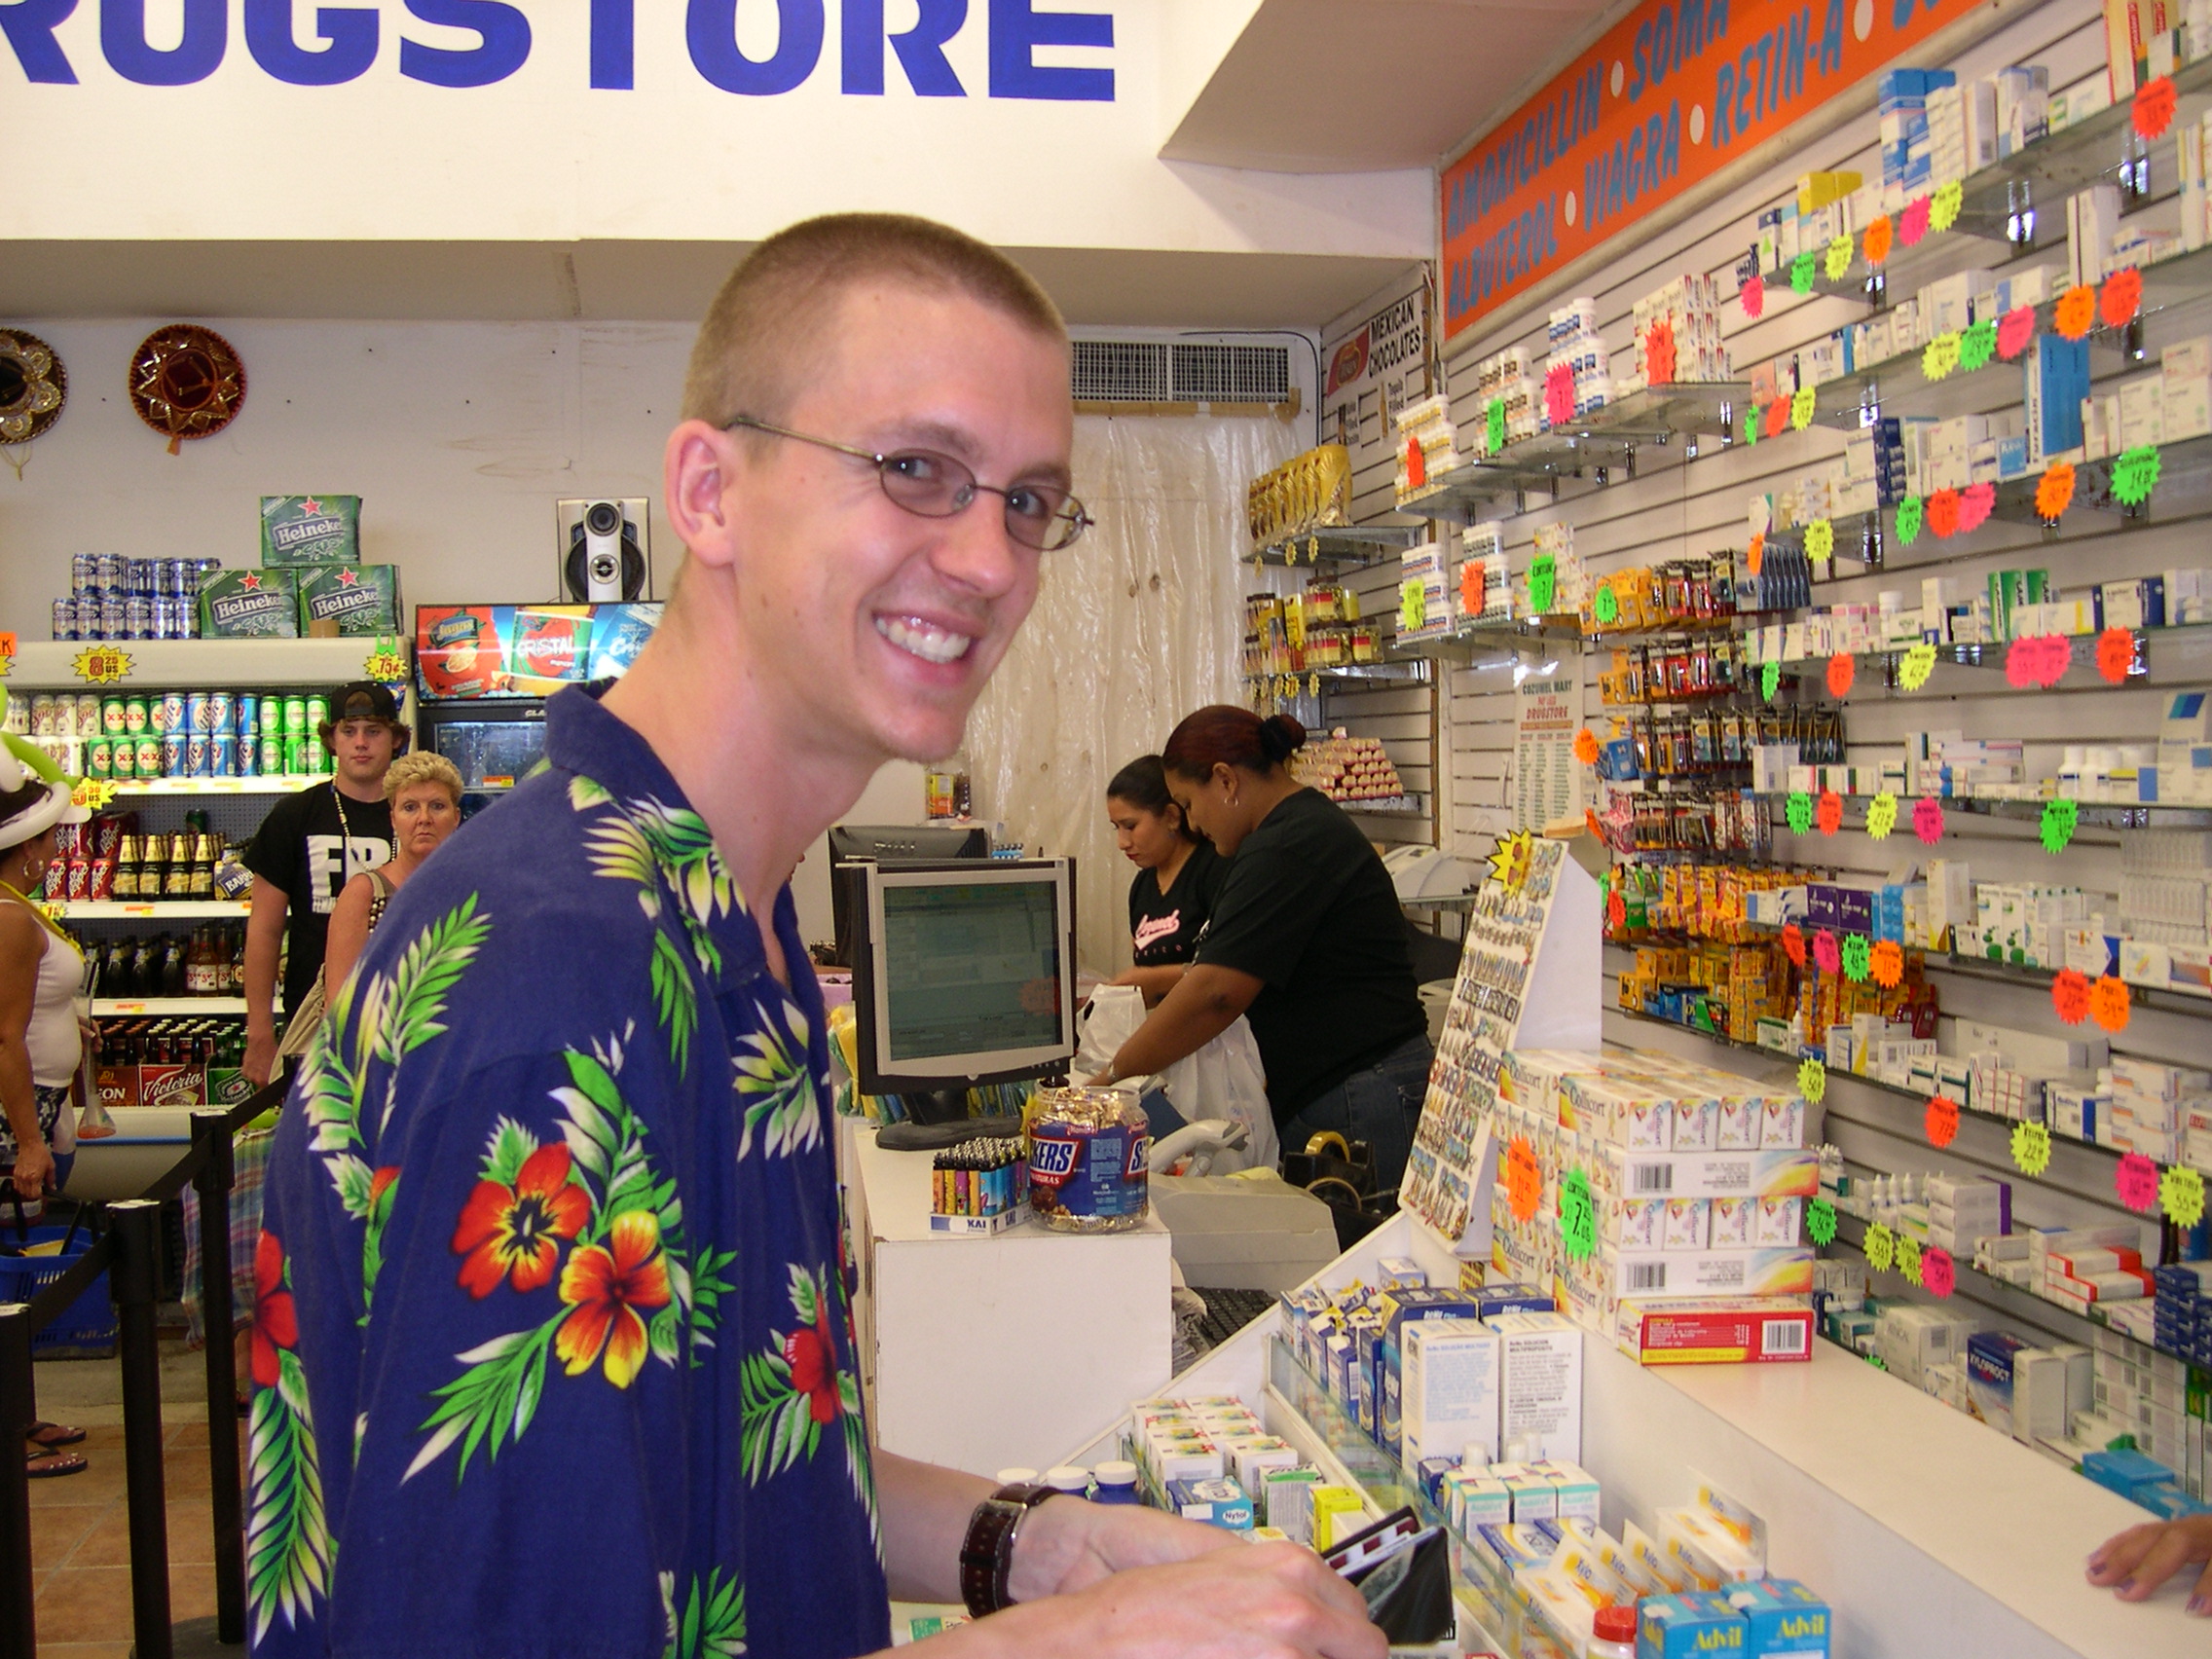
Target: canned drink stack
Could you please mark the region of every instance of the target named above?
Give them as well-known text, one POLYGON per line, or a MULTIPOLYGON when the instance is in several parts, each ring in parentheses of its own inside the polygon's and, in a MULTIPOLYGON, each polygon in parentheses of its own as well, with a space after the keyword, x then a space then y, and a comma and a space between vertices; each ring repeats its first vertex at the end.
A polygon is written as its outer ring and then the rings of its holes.
POLYGON ((56 642, 76 642, 79 638, 77 605, 74 598, 56 598, 52 603, 51 638, 56 642))
POLYGON ((180 691, 162 692, 154 711, 155 728, 159 735, 180 734, 184 729, 187 720, 185 695, 180 691))
POLYGON ((289 694, 284 697, 282 704, 283 719, 281 732, 287 738, 304 737, 308 730, 308 701, 301 695, 289 694))

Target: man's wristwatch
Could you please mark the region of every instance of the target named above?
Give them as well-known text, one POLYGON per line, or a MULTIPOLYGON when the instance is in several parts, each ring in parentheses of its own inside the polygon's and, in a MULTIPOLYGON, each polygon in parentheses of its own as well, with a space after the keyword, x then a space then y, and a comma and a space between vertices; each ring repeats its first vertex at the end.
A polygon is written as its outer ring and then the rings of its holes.
POLYGON ((959 1554, 962 1596, 970 1614, 980 1617, 1014 1604, 1008 1583, 1018 1526, 1031 1509, 1058 1493, 1057 1489, 1040 1485, 1011 1485, 996 1490, 973 1514, 959 1554))

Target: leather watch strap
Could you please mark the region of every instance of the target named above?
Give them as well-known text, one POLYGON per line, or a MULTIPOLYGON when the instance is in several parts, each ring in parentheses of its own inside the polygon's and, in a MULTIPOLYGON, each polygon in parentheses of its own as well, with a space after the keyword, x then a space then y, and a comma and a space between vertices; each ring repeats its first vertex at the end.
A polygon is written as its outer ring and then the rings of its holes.
POLYGON ((960 1579, 964 1603, 972 1615, 980 1617, 1014 1604, 1007 1586, 1018 1525, 1033 1507, 1059 1493, 1055 1488, 1039 1485, 1014 1485, 1000 1488, 974 1511, 960 1552, 960 1579))

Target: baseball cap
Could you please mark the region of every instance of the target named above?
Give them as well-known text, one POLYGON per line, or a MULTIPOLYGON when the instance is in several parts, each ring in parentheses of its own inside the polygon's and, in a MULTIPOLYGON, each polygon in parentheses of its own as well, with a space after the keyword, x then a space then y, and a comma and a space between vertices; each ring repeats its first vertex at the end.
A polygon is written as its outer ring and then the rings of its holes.
POLYGON ((332 692, 329 701, 329 721, 334 726, 349 720, 377 719, 396 726, 401 723, 398 704, 390 688, 377 682, 361 681, 341 685, 332 692))

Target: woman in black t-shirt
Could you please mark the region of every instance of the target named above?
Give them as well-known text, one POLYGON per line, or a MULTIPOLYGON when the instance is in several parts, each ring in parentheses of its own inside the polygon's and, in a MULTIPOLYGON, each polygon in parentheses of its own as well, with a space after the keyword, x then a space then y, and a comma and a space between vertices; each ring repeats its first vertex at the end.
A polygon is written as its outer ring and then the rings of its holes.
POLYGON ((1263 720, 1249 710, 1217 705, 1199 711, 1179 724, 1161 756, 1171 793, 1192 829, 1233 859, 1206 933, 1182 978, 1119 1051, 1101 1082, 1155 1073, 1203 1047, 1241 1014, 1247 1015, 1267 1075, 1270 1100, 1284 1148, 1301 1151, 1314 1133, 1330 1129, 1370 1143, 1382 1191, 1396 1188, 1411 1148, 1432 1059, 1403 913, 1377 852, 1339 806, 1292 777, 1284 764, 1306 739, 1303 725, 1285 714, 1263 720))
POLYGON ((1157 1004, 1180 979, 1208 923, 1227 869, 1227 861, 1190 829, 1170 793, 1161 757, 1147 755, 1124 767, 1107 786, 1107 807, 1120 849, 1138 868, 1128 896, 1133 966, 1111 982, 1141 988, 1147 1005, 1157 1004))

